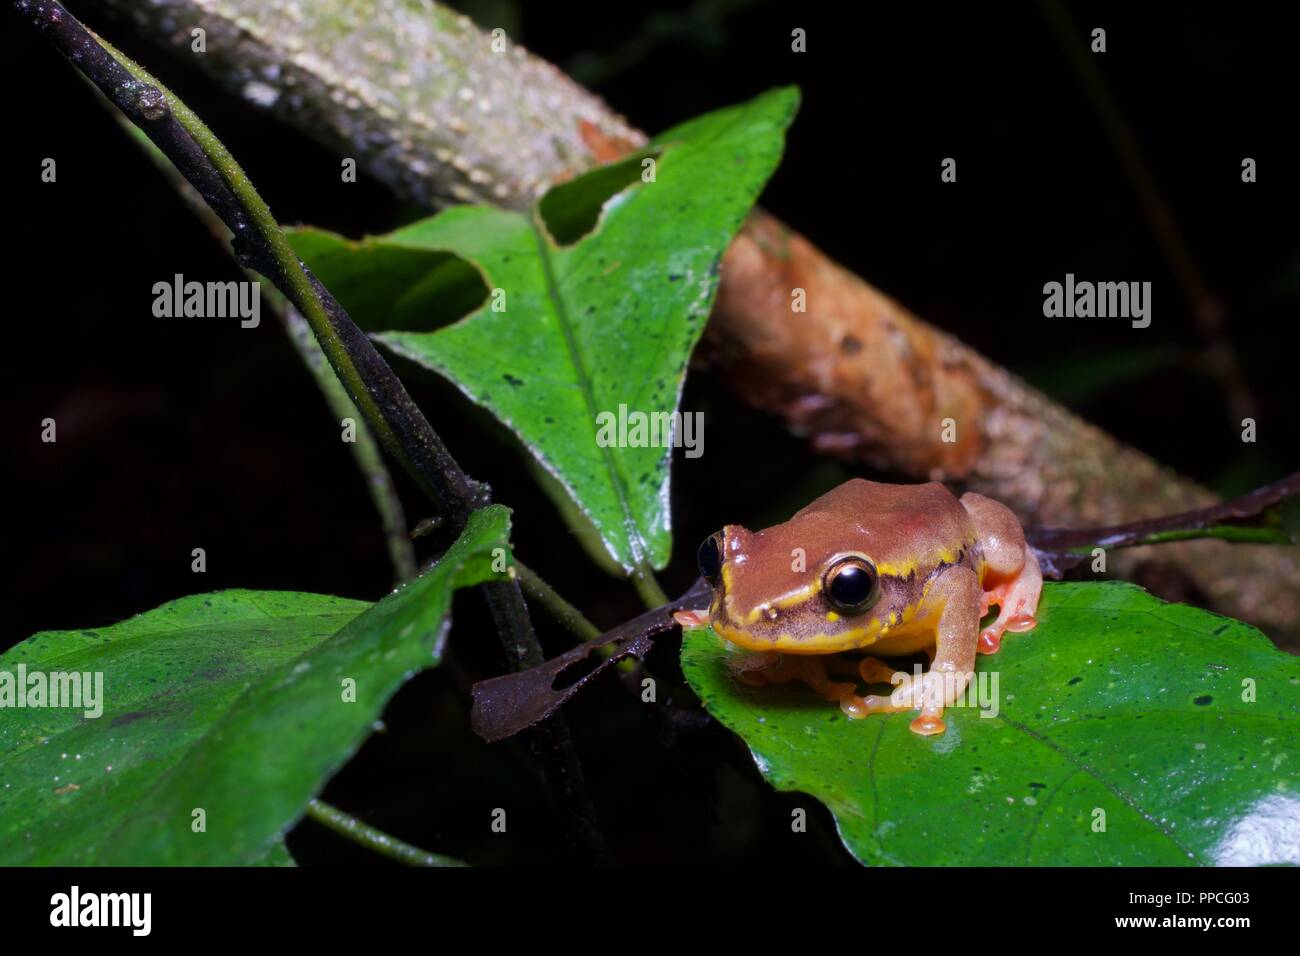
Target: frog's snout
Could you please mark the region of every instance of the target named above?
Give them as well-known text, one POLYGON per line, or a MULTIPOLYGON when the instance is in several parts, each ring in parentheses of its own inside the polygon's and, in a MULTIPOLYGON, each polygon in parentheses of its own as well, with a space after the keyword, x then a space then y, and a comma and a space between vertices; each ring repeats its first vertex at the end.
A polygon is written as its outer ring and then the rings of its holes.
POLYGON ((775 650, 783 643, 788 643, 788 637, 782 640, 784 613, 774 604, 767 601, 754 605, 749 603, 756 595, 770 589, 756 589, 753 582, 754 560, 753 550, 757 536, 740 526, 729 525, 703 543, 698 556, 701 572, 713 587, 713 595, 710 607, 710 622, 715 632, 730 642, 748 650, 762 652, 775 650), (739 594, 732 589, 741 586, 739 594))
POLYGON ((747 650, 763 652, 775 650, 779 646, 775 631, 768 630, 781 619, 781 614, 777 609, 766 604, 762 605, 744 621, 733 618, 729 612, 725 593, 719 587, 715 592, 714 600, 710 610, 711 623, 715 632, 730 642, 747 650))

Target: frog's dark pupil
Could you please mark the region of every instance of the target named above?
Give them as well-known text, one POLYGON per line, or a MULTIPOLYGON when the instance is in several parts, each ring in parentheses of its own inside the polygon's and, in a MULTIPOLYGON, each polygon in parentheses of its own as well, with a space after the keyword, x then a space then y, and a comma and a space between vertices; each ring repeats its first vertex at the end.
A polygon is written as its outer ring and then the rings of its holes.
POLYGON ((851 564, 843 567, 834 574, 830 581, 829 590, 833 602, 840 607, 847 610, 857 609, 871 598, 874 588, 874 576, 871 571, 861 565, 851 564))
POLYGON ((716 586, 720 572, 722 563, 721 554, 716 535, 706 538, 699 548, 697 556, 697 560, 700 573, 710 584, 716 586))

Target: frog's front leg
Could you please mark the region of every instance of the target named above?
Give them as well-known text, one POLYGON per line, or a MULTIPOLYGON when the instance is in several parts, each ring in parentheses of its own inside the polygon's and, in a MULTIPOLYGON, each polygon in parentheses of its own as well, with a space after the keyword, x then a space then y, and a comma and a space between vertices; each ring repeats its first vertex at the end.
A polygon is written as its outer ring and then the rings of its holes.
POLYGON ((1031 630, 1038 624, 1035 615, 1042 588, 1042 575, 1036 556, 1026 542, 1022 527, 1012 512, 1000 503, 975 493, 966 493, 959 499, 974 521, 984 554, 985 562, 981 616, 995 603, 1000 608, 996 620, 980 634, 978 650, 984 654, 996 653, 1005 632, 1022 632, 1031 630))
MULTIPOLYGON (((920 708, 921 714, 910 723, 910 730, 921 735, 940 735, 946 730, 942 717, 944 708, 953 704, 964 692, 973 672, 979 628, 982 589, 976 573, 965 566, 953 566, 942 572, 931 587, 926 599, 935 607, 936 648, 930 667, 918 680, 902 672, 893 672, 892 681, 897 689, 888 697, 870 696, 841 699, 841 708, 851 717, 863 717, 873 713, 887 713, 920 708)), ((864 665, 863 676, 868 679, 881 676, 888 666, 873 660, 870 678, 864 665)))
POLYGON ((930 668, 918 680, 909 677, 901 683, 890 699, 904 709, 921 708, 921 714, 911 722, 910 729, 917 734, 928 736, 942 734, 946 728, 942 718, 944 707, 952 705, 963 694, 973 675, 979 626, 982 589, 978 576, 970 568, 955 566, 943 572, 932 587, 931 596, 940 607, 936 629, 936 652, 930 668))

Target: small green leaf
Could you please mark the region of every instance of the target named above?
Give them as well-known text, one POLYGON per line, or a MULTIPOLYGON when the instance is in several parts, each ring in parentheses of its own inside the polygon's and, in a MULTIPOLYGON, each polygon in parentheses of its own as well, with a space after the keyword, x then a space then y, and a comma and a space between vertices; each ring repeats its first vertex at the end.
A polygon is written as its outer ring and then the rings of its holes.
POLYGON ((183 598, 116 625, 103 629, 38 633, 0 656, 0 694, 5 674, 68 672, 103 674, 102 716, 86 717, 82 709, 25 707, 3 710, 0 730, 0 864, 243 865, 278 859, 275 846, 312 797, 361 744, 389 698, 409 676, 440 661, 452 590, 491 578, 492 549, 505 547, 509 513, 497 505, 475 514, 464 534, 432 570, 374 605, 327 596, 281 592, 229 591, 183 598), (347 680, 355 681, 355 703, 346 699, 347 680))
POLYGON ((1119 583, 1048 584, 1036 631, 1008 637, 997 655, 980 658, 976 668, 990 690, 996 673, 998 714, 987 718, 974 708, 949 708, 945 735, 921 738, 907 728, 913 713, 849 720, 802 685, 750 687, 734 680, 727 665, 737 651, 707 628, 687 633, 681 650, 684 674, 711 714, 746 740, 762 773, 777 789, 808 792, 830 808, 845 846, 864 863, 919 865, 1150 865, 1300 863, 1300 661, 1281 652, 1250 626, 1189 607, 1163 603, 1136 587, 1119 583))
MULTIPOLYGON (((714 300, 721 256, 780 159, 785 129, 797 108, 797 90, 783 89, 694 120, 662 134, 645 153, 555 188, 530 215, 483 207, 458 207, 379 239, 353 244, 315 232, 294 238, 300 254, 346 306, 399 315, 408 329, 420 303, 459 291, 466 283, 454 275, 411 282, 412 254, 460 256, 476 265, 488 294, 481 307, 455 324, 433 331, 392 331, 376 337, 394 351, 445 376, 511 428, 597 529, 611 557, 623 568, 666 565, 670 552, 669 475, 672 448, 617 440, 611 445, 598 442, 599 425, 624 410, 647 422, 664 421, 677 408, 686 365, 714 300), (392 307, 374 301, 383 283, 365 276, 384 275, 392 307), (604 201, 593 226, 593 197, 606 189, 619 190, 604 201), (642 161, 654 161, 654 181, 642 182, 642 161), (572 245, 558 245, 542 216, 562 242, 583 236, 572 245)), ((427 259, 429 266, 446 270, 441 260, 427 259)), ((362 315, 366 328, 379 323, 362 315)))

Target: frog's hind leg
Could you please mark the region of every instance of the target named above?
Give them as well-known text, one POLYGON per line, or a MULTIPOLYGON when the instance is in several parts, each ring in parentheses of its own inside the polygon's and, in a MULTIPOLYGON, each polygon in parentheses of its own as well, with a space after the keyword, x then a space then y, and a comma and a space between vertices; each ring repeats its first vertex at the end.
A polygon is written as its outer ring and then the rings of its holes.
POLYGON ((978 650, 985 655, 998 651, 1004 633, 1033 630, 1037 623, 1035 616, 1042 588, 1042 575, 1036 556, 1026 542, 1022 527, 1012 512, 1000 503, 975 493, 966 493, 959 499, 973 519, 983 550, 985 561, 981 616, 995 603, 1000 611, 994 622, 980 634, 978 650))
POLYGON ((793 680, 799 680, 829 701, 839 701, 846 696, 854 695, 856 684, 833 681, 827 674, 825 655, 796 655, 775 653, 761 661, 747 661, 737 676, 746 683, 757 684, 783 684, 793 680))
MULTIPOLYGON (((874 713, 894 713, 908 708, 895 703, 890 696, 870 695, 860 697, 853 693, 840 699, 841 708, 846 715, 854 719, 860 719, 874 713)), ((893 684, 897 686, 910 679, 906 672, 898 671, 887 663, 876 658, 866 657, 861 660, 858 666, 858 673, 864 683, 871 684, 893 684)))

